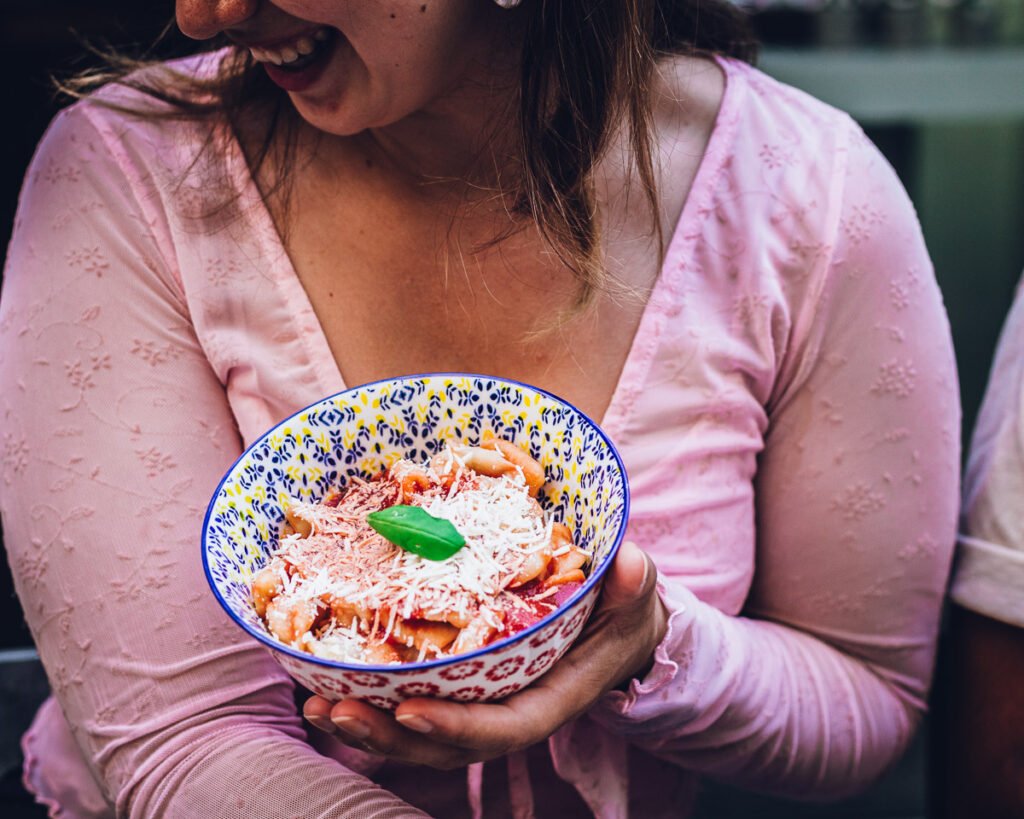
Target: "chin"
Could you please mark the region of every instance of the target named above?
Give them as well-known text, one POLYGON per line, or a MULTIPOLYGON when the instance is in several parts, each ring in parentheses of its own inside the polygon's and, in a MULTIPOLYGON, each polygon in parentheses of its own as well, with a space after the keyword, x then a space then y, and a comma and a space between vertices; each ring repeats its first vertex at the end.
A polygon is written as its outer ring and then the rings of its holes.
POLYGON ((398 121, 405 116, 406 112, 390 110, 372 105, 372 101, 360 100, 357 95, 349 94, 338 95, 329 100, 322 101, 302 95, 295 94, 290 96, 297 112, 307 124, 325 133, 340 137, 353 136, 370 128, 383 127, 398 121))
POLYGON ((365 116, 360 116, 355 106, 346 104, 340 101, 330 106, 311 104, 309 100, 292 94, 292 102, 299 116, 310 126, 325 133, 337 136, 352 136, 370 127, 369 118, 365 116))

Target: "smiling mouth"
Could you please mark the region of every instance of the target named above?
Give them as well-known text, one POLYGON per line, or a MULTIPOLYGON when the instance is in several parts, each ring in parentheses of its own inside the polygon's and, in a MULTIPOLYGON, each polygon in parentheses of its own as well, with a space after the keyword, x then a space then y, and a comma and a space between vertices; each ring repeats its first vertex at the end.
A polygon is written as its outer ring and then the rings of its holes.
POLYGON ((251 46, 249 50, 254 60, 260 63, 272 65, 284 71, 301 71, 310 66, 326 53, 337 38, 338 32, 330 27, 322 27, 288 42, 277 44, 273 48, 251 46))

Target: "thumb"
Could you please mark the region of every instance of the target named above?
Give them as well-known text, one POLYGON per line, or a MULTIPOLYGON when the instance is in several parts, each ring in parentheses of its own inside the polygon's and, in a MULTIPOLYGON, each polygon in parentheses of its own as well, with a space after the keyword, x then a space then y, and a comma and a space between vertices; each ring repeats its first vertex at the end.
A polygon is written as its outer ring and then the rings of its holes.
POLYGON ((605 579, 603 590, 603 608, 620 607, 631 604, 649 594, 655 583, 656 570, 650 558, 633 542, 627 540, 622 545, 605 579))

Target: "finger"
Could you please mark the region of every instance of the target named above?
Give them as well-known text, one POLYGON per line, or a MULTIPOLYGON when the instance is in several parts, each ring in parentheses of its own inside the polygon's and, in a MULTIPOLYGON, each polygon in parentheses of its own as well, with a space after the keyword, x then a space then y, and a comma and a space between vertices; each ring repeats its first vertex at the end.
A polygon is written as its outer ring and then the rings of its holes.
POLYGON ((458 704, 442 700, 412 699, 398 707, 397 719, 411 729, 424 732, 447 743, 488 753, 501 753, 531 745, 546 738, 564 723, 580 715, 645 657, 635 658, 636 618, 645 616, 638 608, 634 617, 615 610, 646 600, 654 593, 657 577, 653 561, 632 542, 624 542, 606 578, 600 610, 594 614, 601 627, 584 632, 577 644, 547 674, 523 691, 497 704, 458 704), (610 636, 619 635, 628 643, 626 648, 610 636))
POLYGON ((475 751, 490 758, 532 745, 545 739, 568 720, 578 715, 589 703, 563 687, 573 683, 572 662, 563 657, 558 673, 550 672, 531 686, 501 702, 464 704, 435 699, 410 699, 398 707, 395 717, 403 726, 441 742, 475 751))
POLYGON ((305 701, 303 708, 303 716, 309 723, 318 729, 329 734, 334 733, 335 727, 330 718, 330 713, 332 706, 331 702, 317 695, 313 695, 305 701))
POLYGON ((604 581, 602 603, 602 608, 615 608, 631 604, 651 593, 656 582, 656 570, 650 557, 631 541, 626 541, 622 545, 604 581))
POLYGON ((473 762, 491 758, 497 754, 487 755, 440 741, 432 736, 411 730, 395 719, 393 714, 379 710, 356 700, 347 700, 334 705, 331 711, 331 718, 337 728, 339 738, 346 743, 398 761, 448 770, 463 767, 473 762))

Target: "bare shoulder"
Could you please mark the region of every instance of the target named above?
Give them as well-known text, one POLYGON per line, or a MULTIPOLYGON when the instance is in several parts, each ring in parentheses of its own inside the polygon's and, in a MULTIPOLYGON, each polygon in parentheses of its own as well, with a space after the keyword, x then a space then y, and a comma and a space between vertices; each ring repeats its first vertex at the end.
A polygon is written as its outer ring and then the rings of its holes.
POLYGON ((680 142, 685 145, 705 147, 710 137, 725 93, 726 79, 723 70, 712 58, 674 55, 662 59, 656 67, 652 87, 652 106, 659 143, 663 151, 673 143, 680 142))
POLYGON ((679 56, 663 58, 655 68, 651 86, 652 132, 652 155, 660 231, 652 231, 651 211, 628 194, 639 184, 626 129, 619 129, 617 149, 610 151, 598 175, 598 195, 605 204, 603 215, 603 232, 606 243, 606 260, 615 275, 635 285, 639 276, 649 286, 661 268, 661 250, 654 241, 659 235, 667 239, 673 235, 711 138, 725 90, 726 80, 722 70, 714 60, 679 56))
POLYGON ((653 123, 653 158, 660 210, 662 233, 671 237, 710 141, 725 91, 726 81, 723 71, 713 59, 671 55, 658 62, 652 79, 651 96, 653 123))

